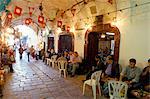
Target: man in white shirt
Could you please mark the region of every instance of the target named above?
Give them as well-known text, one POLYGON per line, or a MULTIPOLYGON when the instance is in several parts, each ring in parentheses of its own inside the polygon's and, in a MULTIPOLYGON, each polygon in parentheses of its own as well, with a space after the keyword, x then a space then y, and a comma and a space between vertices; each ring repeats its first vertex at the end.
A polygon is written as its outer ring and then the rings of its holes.
POLYGON ((70 73, 71 71, 71 77, 74 77, 76 70, 79 66, 79 62, 80 64, 82 62, 82 58, 79 56, 77 52, 74 52, 73 56, 74 54, 74 56, 70 64, 71 68, 72 66, 70 73))

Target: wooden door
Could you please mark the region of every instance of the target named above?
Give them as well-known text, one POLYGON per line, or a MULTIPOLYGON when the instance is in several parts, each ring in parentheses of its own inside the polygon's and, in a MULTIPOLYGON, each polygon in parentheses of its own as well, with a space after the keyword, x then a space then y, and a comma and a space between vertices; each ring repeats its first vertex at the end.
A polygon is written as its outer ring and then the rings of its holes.
POLYGON ((88 38, 87 51, 87 58, 86 58, 89 64, 92 65, 93 65, 95 61, 95 57, 98 53, 98 40, 99 42, 98 37, 98 33, 94 32, 90 32, 92 33, 89 33, 88 38))
POLYGON ((53 48, 54 50, 54 37, 48 37, 48 48, 46 49, 52 49, 53 48))
POLYGON ((58 44, 59 42, 58 47, 58 52, 61 53, 65 51, 74 51, 74 44, 73 37, 70 35, 61 35, 59 36, 59 40, 58 44))

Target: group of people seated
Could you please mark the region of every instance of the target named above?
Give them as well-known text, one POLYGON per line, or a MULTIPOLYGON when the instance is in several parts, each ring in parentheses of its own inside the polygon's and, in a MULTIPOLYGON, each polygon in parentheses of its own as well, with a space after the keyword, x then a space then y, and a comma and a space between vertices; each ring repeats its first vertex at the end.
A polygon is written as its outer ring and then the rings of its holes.
POLYGON ((109 55, 110 56, 107 56, 105 61, 103 61, 101 57, 97 55, 95 58, 96 62, 96 65, 94 66, 92 66, 92 70, 89 71, 86 76, 86 81, 88 78, 89 80, 93 72, 94 73, 96 71, 102 70, 103 74, 104 75, 102 75, 104 79, 102 80, 105 80, 109 78, 117 78, 118 79, 120 72, 119 64, 116 64, 114 61, 113 56, 109 55))
POLYGON ((1 54, 0 61, 1 59, 0 64, 0 68, 1 68, 9 67, 9 71, 12 73, 14 72, 13 66, 12 66, 14 62, 15 64, 15 52, 11 47, 6 45, 7 44, 3 44, 1 45, 0 43, 0 52, 1 54))
POLYGON ((82 59, 79 55, 78 52, 74 52, 70 51, 69 52, 65 51, 64 53, 57 54, 53 51, 55 50, 51 50, 47 53, 47 57, 44 58, 49 58, 50 59, 53 55, 57 55, 57 61, 62 61, 60 60, 67 61, 68 65, 67 64, 67 69, 68 75, 69 73, 71 77, 74 77, 76 72, 76 69, 79 68, 79 64, 82 63, 82 59))
POLYGON ((132 57, 129 61, 129 65, 125 67, 122 71, 120 65, 115 63, 114 60, 113 56, 110 55, 106 57, 105 61, 104 62, 100 56, 96 56, 95 59, 97 64, 91 68, 93 69, 89 71, 86 76, 86 79, 82 81, 84 81, 90 79, 91 75, 96 71, 102 70, 102 73, 100 83, 102 87, 103 93, 103 94, 107 96, 108 94, 108 88, 107 84, 109 80, 113 80, 126 82, 128 85, 128 94, 127 94, 129 98, 134 98, 149 97, 150 99, 150 58, 148 61, 148 66, 143 69, 143 71, 138 67, 136 65, 136 60, 133 58, 132 57))
MULTIPOLYGON (((111 55, 109 55, 105 58, 102 57, 98 55, 95 57, 96 64, 92 66, 92 68, 86 75, 86 79, 82 81, 84 81, 90 79, 91 75, 95 72, 101 70, 102 72, 101 78, 100 81, 101 87, 102 85, 103 94, 107 96, 108 92, 108 88, 107 84, 109 80, 113 80, 126 82, 128 85, 128 92, 127 94, 128 98, 137 98, 146 97, 150 97, 150 58, 148 61, 148 66, 143 69, 143 72, 142 69, 136 66, 136 59, 133 58, 129 59, 129 65, 125 67, 122 69, 120 65, 116 63, 115 64, 114 57, 111 55)), ((71 76, 72 78, 75 74, 76 70, 79 66, 79 65, 82 61, 82 58, 77 54, 79 53, 75 52, 69 51, 71 52, 65 52, 62 54, 58 55, 57 61, 63 60, 68 62, 67 70, 68 72, 71 76)), ((55 55, 57 54, 52 51, 51 55, 55 55)))

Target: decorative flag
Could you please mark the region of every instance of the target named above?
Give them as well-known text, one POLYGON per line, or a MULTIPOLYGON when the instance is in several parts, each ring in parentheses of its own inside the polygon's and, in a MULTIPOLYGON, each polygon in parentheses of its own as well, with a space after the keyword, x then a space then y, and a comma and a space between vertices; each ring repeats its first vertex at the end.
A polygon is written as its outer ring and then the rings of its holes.
POLYGON ((71 12, 74 17, 76 10, 76 9, 71 9, 71 12))
POLYGON ((20 16, 22 12, 22 8, 21 8, 17 6, 16 5, 14 12, 14 14, 18 15, 19 16, 20 16))
POLYGON ((41 24, 42 28, 45 28, 46 24, 45 22, 41 24))
POLYGON ((29 13, 30 17, 31 17, 34 10, 34 7, 29 7, 29 13))

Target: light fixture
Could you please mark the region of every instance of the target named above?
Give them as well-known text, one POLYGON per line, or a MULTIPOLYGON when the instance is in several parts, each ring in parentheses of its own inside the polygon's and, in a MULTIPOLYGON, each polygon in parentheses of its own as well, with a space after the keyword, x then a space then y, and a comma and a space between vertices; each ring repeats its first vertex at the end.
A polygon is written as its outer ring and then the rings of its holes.
POLYGON ((9 12, 7 15, 7 18, 12 19, 12 13, 9 12))
POLYGON ((14 14, 18 15, 19 16, 20 16, 22 12, 22 8, 21 8, 17 6, 16 5, 14 12, 14 14))
POLYGON ((62 21, 57 21, 57 27, 61 27, 62 25, 62 21))
POLYGON ((28 18, 26 19, 25 20, 25 24, 28 25, 30 24, 30 22, 28 18))
POLYGON ((101 38, 105 38, 106 36, 103 32, 101 35, 101 38))
POLYGON ((44 23, 44 17, 40 15, 39 14, 38 21, 40 23, 44 23))
POLYGON ((107 35, 115 35, 115 33, 106 32, 107 35))
POLYGON ((67 26, 66 31, 69 32, 70 32, 70 26, 67 26))

